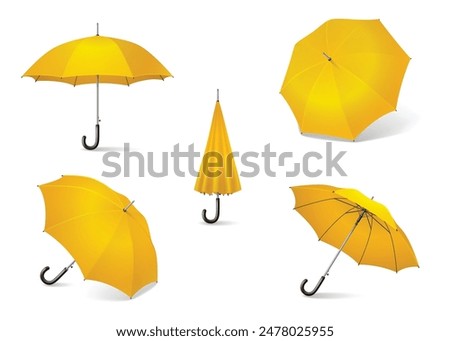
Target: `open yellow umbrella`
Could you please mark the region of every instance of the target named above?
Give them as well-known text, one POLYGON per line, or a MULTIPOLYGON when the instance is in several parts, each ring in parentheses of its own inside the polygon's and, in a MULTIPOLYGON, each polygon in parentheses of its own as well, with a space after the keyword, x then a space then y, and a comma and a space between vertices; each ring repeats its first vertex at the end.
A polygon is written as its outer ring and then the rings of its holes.
POLYGON ((202 212, 202 216, 205 222, 210 223, 215 223, 219 219, 220 211, 220 199, 219 195, 231 194, 240 190, 241 186, 230 143, 219 100, 219 90, 217 90, 217 98, 209 135, 199 172, 194 189, 199 192, 205 194, 216 194, 216 213, 213 219, 206 218, 206 208, 202 212))
POLYGON ((95 131, 95 141, 93 145, 87 145, 85 135, 82 140, 83 147, 90 150, 97 148, 99 142, 100 129, 99 104, 99 83, 109 83, 127 85, 140 81, 152 79, 165 80, 163 79, 172 75, 152 54, 140 46, 131 42, 115 38, 100 36, 98 32, 98 23, 97 26, 97 35, 68 42, 52 49, 35 62, 23 75, 33 78, 37 81, 56 81, 70 84, 74 86, 84 84, 97 83, 97 111, 95 131))
POLYGON ((315 231, 319 239, 339 249, 335 257, 313 290, 308 292, 304 287, 308 280, 306 278, 301 284, 301 291, 308 296, 315 294, 323 282, 341 251, 353 258, 357 263, 377 266, 389 269, 397 272, 408 267, 419 266, 415 254, 405 234, 397 224, 386 207, 354 189, 341 188, 325 185, 305 185, 291 187, 295 197, 295 210, 303 216, 315 231))
POLYGON ((46 213, 45 231, 57 240, 72 256, 74 260, 69 266, 65 268, 52 280, 48 280, 44 277, 49 268, 48 266, 42 269, 40 277, 45 284, 51 285, 60 279, 76 261, 85 278, 106 283, 122 291, 130 297, 147 284, 157 281, 157 263, 156 254, 146 220, 129 199, 96 180, 87 177, 77 176, 64 176, 58 180, 39 186, 44 198, 46 213))
POLYGON ((289 105, 296 118, 301 132, 333 136, 353 140, 368 126, 383 115, 396 110, 399 93, 405 72, 410 59, 379 20, 364 20, 334 19, 326 22, 295 45, 291 60, 281 89, 281 93, 289 105))

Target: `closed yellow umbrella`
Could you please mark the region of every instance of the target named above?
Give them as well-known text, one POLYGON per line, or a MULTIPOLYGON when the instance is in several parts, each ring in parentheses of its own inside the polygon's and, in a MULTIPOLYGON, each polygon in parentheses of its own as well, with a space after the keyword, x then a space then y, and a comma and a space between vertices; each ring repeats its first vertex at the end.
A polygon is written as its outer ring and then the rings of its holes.
POLYGON ((416 256, 408 239, 385 206, 369 198, 357 190, 353 189, 341 188, 325 185, 306 185, 291 187, 295 197, 295 210, 303 216, 315 231, 319 239, 339 249, 331 264, 312 291, 305 290, 306 278, 301 284, 301 291, 307 296, 313 295, 318 289, 328 274, 331 267, 341 251, 353 258, 357 263, 377 266, 392 270, 397 272, 408 267, 418 266, 416 256))
POLYGON ((133 205, 132 201, 98 181, 87 177, 77 176, 64 176, 58 180, 39 186, 44 198, 46 214, 45 231, 58 241, 70 253, 74 260, 69 266, 65 268, 53 279, 49 280, 45 278, 45 274, 49 269, 48 265, 41 272, 41 280, 46 284, 51 285, 61 278, 76 261, 85 278, 106 283, 120 290, 130 297, 146 285, 157 281, 157 260, 146 219, 133 205))
POLYGON ((353 140, 372 123, 383 115, 396 110, 400 88, 410 59, 379 20, 364 20, 334 19, 326 22, 295 45, 291 60, 281 89, 281 93, 289 105, 296 118, 301 132, 333 136, 353 140))
POLYGON ((140 81, 154 79, 164 80, 164 78, 171 76, 170 72, 151 54, 142 47, 134 43, 120 39, 100 36, 97 24, 97 35, 68 42, 58 46, 49 51, 38 60, 25 72, 23 76, 31 77, 38 81, 56 81, 70 84, 74 86, 92 83, 97 83, 97 110, 95 143, 91 145, 86 145, 86 136, 82 137, 82 144, 87 149, 95 149, 99 143, 99 83, 107 83, 127 85, 140 81))
POLYGON ((209 135, 199 172, 194 189, 199 192, 205 194, 216 194, 216 213, 214 218, 210 219, 206 217, 206 210, 203 210, 202 215, 205 222, 210 223, 214 223, 218 220, 220 213, 220 199, 219 195, 231 194, 240 190, 241 186, 230 143, 219 100, 219 90, 217 90, 217 98, 209 135))

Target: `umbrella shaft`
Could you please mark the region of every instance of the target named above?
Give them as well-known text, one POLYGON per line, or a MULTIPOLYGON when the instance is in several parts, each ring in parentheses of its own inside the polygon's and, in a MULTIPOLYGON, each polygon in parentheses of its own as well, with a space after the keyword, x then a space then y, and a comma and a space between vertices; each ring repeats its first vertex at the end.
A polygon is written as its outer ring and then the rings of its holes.
POLYGON ((97 80, 96 84, 97 90, 97 123, 98 125, 100 121, 99 116, 99 75, 97 75, 97 80))
POLYGON ((366 212, 366 209, 363 209, 355 223, 353 227, 349 233, 346 237, 337 253, 329 266, 323 276, 327 276, 331 268, 339 255, 343 249, 350 238, 352 234, 363 217, 366 212))

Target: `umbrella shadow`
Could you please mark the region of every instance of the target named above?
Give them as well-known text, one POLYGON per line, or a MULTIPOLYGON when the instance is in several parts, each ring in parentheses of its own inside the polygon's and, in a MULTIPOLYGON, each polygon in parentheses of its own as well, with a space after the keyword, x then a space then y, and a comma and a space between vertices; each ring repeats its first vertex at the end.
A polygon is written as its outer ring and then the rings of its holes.
POLYGON ((379 139, 401 134, 406 132, 412 129, 418 122, 419 118, 415 112, 408 111, 400 113, 398 112, 394 112, 386 115, 382 117, 373 123, 362 132, 356 140, 357 141, 367 141, 379 139))
POLYGON ((304 296, 313 299, 337 299, 354 298, 359 296, 352 293, 332 292, 319 292, 312 296, 304 296))
POLYGON ((124 150, 124 146, 120 146, 114 147, 116 146, 112 146, 108 147, 97 147, 96 149, 92 150, 86 150, 85 148, 81 148, 79 149, 83 151, 94 152, 106 152, 110 151, 123 152, 124 150))
POLYGON ((125 295, 124 293, 117 289, 103 284, 91 289, 89 295, 93 298, 97 300, 108 301, 130 301, 130 299, 135 299, 143 295, 152 289, 158 282, 154 282, 147 285, 140 290, 131 298, 125 295))
POLYGON ((230 226, 235 225, 238 223, 234 221, 220 220, 213 224, 209 224, 204 222, 199 222, 199 225, 206 226, 230 226))
POLYGON ((318 134, 306 133, 302 133, 303 136, 311 137, 324 140, 346 142, 365 142, 380 139, 402 134, 412 129, 417 123, 419 119, 418 115, 412 111, 406 110, 406 112, 398 113, 400 112, 394 112, 384 115, 369 126, 353 141, 346 139, 318 134))
POLYGON ((69 287, 73 285, 72 283, 58 282, 55 283, 51 285, 51 286, 43 284, 44 287, 48 287, 55 288, 59 287, 61 288, 65 287, 69 287))

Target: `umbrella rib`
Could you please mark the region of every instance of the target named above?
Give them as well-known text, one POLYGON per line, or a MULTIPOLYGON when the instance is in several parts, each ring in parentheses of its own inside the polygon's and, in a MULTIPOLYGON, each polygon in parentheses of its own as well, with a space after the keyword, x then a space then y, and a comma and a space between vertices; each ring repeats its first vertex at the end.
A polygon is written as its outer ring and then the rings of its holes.
POLYGON ((334 198, 335 200, 340 202, 344 204, 346 204, 355 208, 360 208, 362 207, 357 204, 354 204, 350 201, 346 201, 345 199, 339 198, 334 198))
POLYGON ((358 265, 360 265, 365 255, 369 242, 373 229, 373 215, 367 214, 365 214, 365 217, 368 223, 370 229, 369 229, 370 231, 366 241, 364 249, 358 262, 358 265), (370 216, 371 220, 369 218, 370 216))
MULTIPOLYGON (((336 51, 345 43, 345 41, 349 39, 350 37, 358 28, 354 28, 343 40, 340 45, 336 48, 335 55, 339 52, 336 51)), ((338 84, 337 80, 335 76, 335 68, 337 67, 333 67, 332 70, 333 78, 336 90, 340 93, 338 84)), ((350 125, 348 120, 348 116, 347 115, 343 115, 344 118, 347 125, 348 131, 349 131, 352 136, 353 134, 353 133, 350 125)), ((340 108, 341 108, 341 112, 344 112, 344 109, 341 102, 339 102, 340 108)), ((327 48, 328 46, 328 39, 327 40, 327 48)), ((328 34, 327 33, 327 38, 328 38, 328 34)), ((341 64, 338 65, 341 66, 341 64)))
POLYGON ((314 68, 323 64, 325 63, 322 61, 321 61, 301 71, 296 73, 296 74, 292 76, 286 84, 283 84, 283 85, 280 91, 281 92, 295 79, 305 73, 314 68))
POLYGON ((115 202, 108 197, 104 196, 93 190, 89 189, 85 187, 73 185, 55 185, 47 184, 49 185, 45 185, 45 187, 64 188, 75 188, 80 189, 85 191, 90 192, 100 197, 118 207, 121 209, 123 209, 123 207, 121 207, 122 203, 120 200, 119 195, 118 197, 117 192, 110 190, 115 193, 117 198, 120 203, 115 202))
MULTIPOLYGON (((337 79, 335 73, 335 68, 332 68, 332 70, 333 78, 336 90, 339 94, 340 96, 338 97, 342 98, 342 94, 340 88, 339 88, 337 79)), ((352 136, 354 135, 349 122, 349 116, 344 114, 343 117, 347 126, 348 131, 349 131, 352 136)), ((342 101, 339 101, 339 107, 341 108, 341 112, 344 113, 345 113, 345 111, 343 107, 342 101)), ((342 67, 340 63, 339 65, 341 67, 342 67)))
POLYGON ((326 198, 328 199, 323 199, 312 202, 298 206, 294 207, 294 209, 297 209, 312 205, 319 203, 320 203, 333 200, 335 198, 326 198))
MULTIPOLYGON (((389 239, 390 237, 392 247, 393 255, 395 266, 395 271, 398 272, 398 268, 396 252, 391 230, 387 224, 387 223, 383 221, 379 221, 376 216, 372 214, 372 216, 371 214, 372 222, 374 221, 389 234, 389 239)), ((371 233, 372 231, 373 223, 371 224, 369 224, 371 228, 371 233)), ((360 260, 361 263, 361 261, 363 257, 363 255, 360 260)), ((369 239, 367 242, 368 243, 369 239)), ((365 254, 365 249, 364 252, 365 254)))
MULTIPOLYGON (((307 97, 305 101, 305 113, 302 120, 301 125, 302 126, 305 120, 307 110, 306 109, 307 102, 308 104, 309 102, 309 98, 310 98, 312 93, 313 93, 315 87, 321 77, 323 72, 324 72, 325 68, 326 67, 323 67, 319 74, 314 81, 314 83, 311 87, 307 97)), ((323 61, 322 63, 324 63, 323 61)))
MULTIPOLYGON (((396 253, 395 246, 391 231, 388 229, 388 231, 391 242, 393 253, 394 260, 395 266, 395 271, 398 272, 398 268, 397 259, 396 253)), ((389 228, 388 227, 385 221, 385 224, 387 228, 389 228)))
POLYGON ((343 200, 340 198, 328 198, 326 199, 322 199, 305 204, 298 206, 294 207, 294 209, 298 209, 301 208, 315 204, 324 202, 334 200, 340 201, 340 202, 348 205, 354 207, 359 207, 355 205, 350 204, 352 203, 347 201, 343 200))
POLYGON ((362 83, 364 84, 383 100, 387 104, 395 109, 395 106, 390 103, 387 99, 371 86, 366 82, 346 67, 344 65, 340 64, 340 65, 345 71, 353 76, 357 79, 362 83))
MULTIPOLYGON (((94 266, 90 268, 88 273, 84 274, 85 275, 85 279, 88 279, 89 274, 94 270, 98 262, 106 251, 111 243, 111 240, 114 238, 111 238, 107 244, 105 246, 102 252, 98 254, 98 256, 95 262, 93 262, 91 263, 95 265, 94 266)), ((122 218, 123 220, 123 215, 118 221, 115 228, 115 232, 117 232, 117 230, 120 225, 122 218)), ((115 234, 114 232, 113 236, 115 234)))
MULTIPOLYGON (((341 40, 340 44, 336 47, 335 51, 335 55, 338 54, 339 49, 343 46, 346 41, 350 39, 350 37, 361 27, 356 27, 352 29, 345 38, 341 39, 341 40)), ((328 44, 328 39, 327 40, 327 46, 328 44)), ((328 38, 328 34, 327 33, 327 38, 328 38)))
POLYGON ((93 214, 104 213, 111 212, 115 212, 118 210, 101 210, 103 211, 98 211, 86 213, 74 216, 65 220, 58 222, 49 226, 45 228, 46 231, 50 230, 59 226, 79 219, 93 214))
POLYGON ((372 216, 375 221, 380 225, 380 227, 386 230, 386 232, 389 232, 389 227, 386 225, 384 225, 382 224, 386 222, 382 221, 379 221, 375 215, 372 216))
MULTIPOLYGON (((151 242, 151 239, 148 226, 146 226, 140 223, 140 221, 136 219, 133 215, 129 215, 129 218, 133 219, 140 228, 146 232, 148 232, 148 235, 151 242)), ((128 214, 127 212, 124 213, 128 214)))
POLYGON ((354 213, 359 211, 351 211, 355 208, 353 207, 351 208, 339 216, 325 231, 319 238, 319 240, 323 240, 322 239, 325 235, 340 219, 346 215, 350 213, 354 213))

